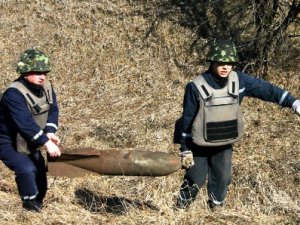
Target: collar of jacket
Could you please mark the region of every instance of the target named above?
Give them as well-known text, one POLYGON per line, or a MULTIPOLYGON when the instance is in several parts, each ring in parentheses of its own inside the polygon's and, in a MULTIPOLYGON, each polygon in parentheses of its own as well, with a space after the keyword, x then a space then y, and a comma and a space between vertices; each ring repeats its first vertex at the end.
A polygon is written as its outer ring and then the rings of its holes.
POLYGON ((32 84, 26 80, 23 76, 21 76, 15 81, 18 81, 25 85, 32 93, 38 97, 42 97, 43 95, 43 87, 41 86, 39 86, 32 84))

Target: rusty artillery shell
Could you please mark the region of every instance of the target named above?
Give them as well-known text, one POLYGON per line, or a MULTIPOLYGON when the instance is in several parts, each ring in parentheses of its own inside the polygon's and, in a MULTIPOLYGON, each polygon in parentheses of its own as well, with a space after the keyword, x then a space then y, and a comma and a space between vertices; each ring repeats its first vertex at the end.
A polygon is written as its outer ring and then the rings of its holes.
POLYGON ((54 162, 49 162, 48 165, 50 175, 59 176, 66 176, 70 177, 86 175, 89 170, 92 174, 97 173, 101 175, 115 175, 138 176, 164 176, 178 171, 181 167, 181 163, 178 156, 162 152, 157 152, 134 150, 106 150, 84 149, 80 150, 70 149, 64 149, 61 157, 54 162), (63 162, 69 168, 63 168, 63 162), (77 173, 75 168, 80 168, 77 173), (74 168, 74 172, 70 171, 74 168))
POLYGON ((89 175, 98 175, 97 173, 90 171, 62 162, 52 162, 48 163, 48 171, 49 175, 56 177, 68 177, 72 178, 77 177, 81 177, 89 175))

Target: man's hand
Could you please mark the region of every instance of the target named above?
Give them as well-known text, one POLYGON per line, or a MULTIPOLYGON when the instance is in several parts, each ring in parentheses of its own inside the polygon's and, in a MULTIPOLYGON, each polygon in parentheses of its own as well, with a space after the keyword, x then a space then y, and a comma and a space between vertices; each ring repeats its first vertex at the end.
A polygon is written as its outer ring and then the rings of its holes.
POLYGON ((61 152, 57 145, 52 141, 50 140, 48 141, 43 145, 47 148, 46 149, 47 153, 51 156, 49 157, 55 158, 59 157, 61 154, 61 152))
POLYGON ((187 150, 180 153, 180 154, 182 166, 183 169, 187 169, 193 166, 194 165, 193 154, 190 150, 187 150))
POLYGON ((50 140, 56 144, 58 146, 60 143, 61 142, 59 138, 53 133, 47 133, 46 135, 49 139, 50 140))

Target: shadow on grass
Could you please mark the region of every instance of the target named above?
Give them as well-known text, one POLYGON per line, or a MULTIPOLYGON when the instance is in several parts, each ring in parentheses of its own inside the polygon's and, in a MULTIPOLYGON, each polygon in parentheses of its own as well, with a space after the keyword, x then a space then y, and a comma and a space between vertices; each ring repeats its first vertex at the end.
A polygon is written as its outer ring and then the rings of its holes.
POLYGON ((149 201, 148 202, 144 202, 137 200, 132 200, 121 197, 115 196, 101 196, 89 190, 85 189, 78 189, 75 191, 75 195, 78 199, 78 203, 84 207, 87 210, 94 213, 109 213, 117 215, 121 215, 129 211, 130 208, 136 208, 140 210, 154 210, 158 212, 159 208, 149 201))

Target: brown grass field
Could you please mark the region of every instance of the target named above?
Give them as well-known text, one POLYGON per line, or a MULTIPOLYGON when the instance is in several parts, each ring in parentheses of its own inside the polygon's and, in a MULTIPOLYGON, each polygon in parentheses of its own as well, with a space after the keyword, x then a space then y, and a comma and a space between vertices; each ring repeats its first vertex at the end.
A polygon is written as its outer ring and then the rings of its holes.
MULTIPOLYGON (((122 149, 160 151, 178 154, 178 146, 172 143, 172 137, 175 120, 180 116, 185 84, 208 65, 199 62, 199 58, 206 56, 189 50, 193 40, 196 36, 192 31, 168 21, 161 21, 157 26, 155 32, 151 32, 152 19, 141 15, 144 6, 124 0, 36 0, 32 1, 20 0, 0 0, 0 68, 1 74, 0 87, 2 91, 18 76, 15 71, 17 60, 21 52, 32 47, 42 50, 52 58, 53 69, 49 76, 55 87, 58 96, 60 109, 60 128, 58 134, 61 138, 63 148, 94 147, 100 149, 122 149)), ((49 188, 42 214, 27 212, 22 209, 13 174, 1 162, 0 169, 0 224, 49 224, 53 225, 74 224, 282 224, 290 225, 300 224, 300 165, 299 146, 300 118, 291 109, 283 109, 273 104, 247 98, 242 105, 246 126, 246 133, 241 142, 235 145, 233 161, 233 174, 225 207, 215 212, 210 212, 206 205, 206 189, 202 188, 197 199, 188 210, 174 210, 172 206, 177 195, 184 174, 183 170, 164 177, 96 176, 89 176, 81 178, 61 178, 49 177, 49 188)), ((283 71, 274 68, 269 74, 268 79, 300 97, 299 88, 299 67, 293 70, 283 71)), ((156 4, 148 4, 154 9, 156 4)))

